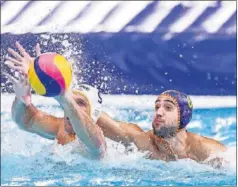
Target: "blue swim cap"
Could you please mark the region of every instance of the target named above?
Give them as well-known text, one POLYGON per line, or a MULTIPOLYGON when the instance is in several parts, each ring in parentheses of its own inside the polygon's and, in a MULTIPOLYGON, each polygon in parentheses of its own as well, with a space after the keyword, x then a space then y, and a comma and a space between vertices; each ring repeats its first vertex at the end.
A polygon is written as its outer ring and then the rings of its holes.
POLYGON ((179 119, 178 123, 179 125, 178 129, 180 129, 185 128, 188 123, 189 123, 192 118, 193 105, 191 100, 189 96, 182 92, 181 92, 174 90, 168 90, 164 92, 160 95, 164 95, 170 97, 174 100, 178 107, 179 115, 179 119))

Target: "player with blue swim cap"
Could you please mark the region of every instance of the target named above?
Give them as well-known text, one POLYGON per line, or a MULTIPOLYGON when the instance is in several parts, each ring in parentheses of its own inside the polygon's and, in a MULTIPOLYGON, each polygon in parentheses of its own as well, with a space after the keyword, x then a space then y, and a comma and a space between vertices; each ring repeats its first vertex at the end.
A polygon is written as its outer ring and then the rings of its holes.
MULTIPOLYGON (((75 140, 76 137, 84 143, 90 155, 99 158, 103 157, 106 151, 106 145, 104 136, 116 141, 120 142, 126 146, 134 143, 139 150, 148 152, 148 158, 153 159, 158 159, 168 161, 180 159, 189 158, 199 162, 211 164, 217 166, 221 166, 221 158, 215 156, 212 161, 207 158, 218 154, 217 153, 226 151, 226 147, 222 144, 215 140, 198 135, 187 131, 186 128, 192 118, 193 108, 192 102, 189 96, 179 91, 173 90, 169 90, 162 93, 155 99, 154 111, 152 125, 152 129, 146 132, 141 129, 138 125, 114 120, 111 117, 101 110, 102 99, 97 89, 86 84, 79 85, 70 89, 64 94, 55 97, 64 110, 65 118, 59 118, 45 113, 37 109, 31 102, 31 98, 28 85, 24 77, 19 81, 8 75, 9 79, 11 79, 15 88, 16 97, 12 107, 13 120, 17 123, 20 128, 50 138, 56 138, 60 144, 64 145, 75 140)), ((9 62, 8 66, 24 74, 26 71, 28 61, 24 59, 19 60, 8 57, 9 62), (24 66, 14 66, 13 63, 24 64, 24 66)), ((17 45, 23 57, 26 53, 19 43, 17 45)), ((9 52, 15 57, 17 53, 10 49, 9 52)))
POLYGON ((185 93, 174 90, 169 90, 164 92, 160 95, 164 95, 168 97, 171 97, 174 101, 178 107, 178 113, 179 117, 178 124, 179 124, 178 129, 180 129, 185 128, 188 123, 189 123, 192 118, 192 114, 193 108, 192 102, 189 96, 188 97, 185 93))

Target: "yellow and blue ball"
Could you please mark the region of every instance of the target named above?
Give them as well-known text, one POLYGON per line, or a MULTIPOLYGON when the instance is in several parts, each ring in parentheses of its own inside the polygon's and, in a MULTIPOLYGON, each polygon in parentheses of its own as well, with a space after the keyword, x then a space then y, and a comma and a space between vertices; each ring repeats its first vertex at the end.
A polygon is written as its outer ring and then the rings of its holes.
POLYGON ((30 65, 30 67, 28 73, 28 79, 31 86, 36 93, 43 96, 52 97, 59 95, 66 91, 70 85, 72 81, 72 68, 71 63, 67 61, 67 59, 63 57, 63 56, 56 53, 44 53, 37 57, 30 65))

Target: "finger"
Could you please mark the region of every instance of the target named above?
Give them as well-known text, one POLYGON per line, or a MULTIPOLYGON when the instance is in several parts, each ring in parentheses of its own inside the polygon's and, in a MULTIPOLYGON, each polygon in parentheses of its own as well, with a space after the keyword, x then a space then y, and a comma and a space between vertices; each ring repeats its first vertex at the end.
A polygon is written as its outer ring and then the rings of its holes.
POLYGON ((19 66, 15 66, 12 62, 8 61, 6 62, 8 63, 4 63, 11 69, 18 70, 18 71, 22 71, 22 68, 19 66))
POLYGON ((22 56, 26 57, 30 59, 31 58, 27 52, 25 50, 22 45, 18 42, 16 42, 16 45, 20 52, 22 56))
POLYGON ((23 64, 19 61, 11 57, 7 56, 6 59, 14 63, 14 64, 21 65, 23 64))
POLYGON ((18 83, 18 80, 12 76, 4 72, 3 73, 11 82, 15 84, 18 83))
POLYGON ((10 48, 8 48, 8 52, 18 59, 20 62, 22 59, 22 57, 16 52, 12 49, 10 48))
POLYGON ((41 49, 39 43, 37 43, 36 46, 36 55, 39 56, 41 55, 41 49))

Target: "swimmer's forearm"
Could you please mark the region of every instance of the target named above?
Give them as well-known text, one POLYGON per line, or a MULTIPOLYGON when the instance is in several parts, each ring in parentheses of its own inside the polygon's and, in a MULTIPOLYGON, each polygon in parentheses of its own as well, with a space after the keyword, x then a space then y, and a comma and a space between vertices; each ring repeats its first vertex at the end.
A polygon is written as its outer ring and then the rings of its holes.
POLYGON ((67 97, 63 96, 58 99, 57 99, 63 108, 66 116, 68 117, 78 138, 86 145, 91 155, 98 158, 103 156, 106 150, 106 143, 103 135, 100 128, 93 122, 90 116, 79 107, 75 100, 70 97, 67 97))
MULTIPOLYGON (((21 100, 16 97, 15 98, 12 105, 12 118, 15 123, 16 121, 16 123, 21 129, 29 131, 28 121, 25 116, 26 116, 26 107, 27 107, 21 100)), ((34 113, 34 111, 31 112, 34 113)), ((33 113, 32 115, 34 115, 33 113)))
POLYGON ((122 128, 121 129, 120 123, 119 123, 111 118, 111 117, 106 114, 107 113, 102 112, 99 119, 98 119, 97 123, 102 130, 105 136, 115 141, 120 142, 121 142, 126 145, 132 142, 133 142, 133 139, 131 135, 130 137, 130 134, 122 128))
POLYGON ((51 139, 56 137, 58 130, 59 120, 61 120, 54 117, 46 114, 40 111, 33 105, 31 103, 27 106, 20 100, 16 97, 15 99, 12 106, 12 118, 19 127, 23 130, 30 132, 35 133, 46 138, 47 138, 51 139))

